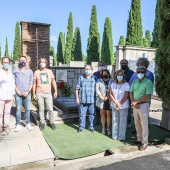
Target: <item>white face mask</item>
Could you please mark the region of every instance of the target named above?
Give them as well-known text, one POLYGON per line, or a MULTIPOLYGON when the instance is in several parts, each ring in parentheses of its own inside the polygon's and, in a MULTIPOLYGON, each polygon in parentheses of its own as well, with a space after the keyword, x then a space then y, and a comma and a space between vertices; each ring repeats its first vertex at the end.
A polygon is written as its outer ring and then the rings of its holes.
POLYGON ((143 79, 144 78, 144 74, 142 73, 141 73, 137 74, 137 75, 139 79, 143 79))
POLYGON ((45 68, 46 64, 47 63, 40 63, 40 67, 43 68, 45 68))
POLYGON ((123 76, 117 76, 117 80, 120 81, 124 80, 123 79, 123 76))

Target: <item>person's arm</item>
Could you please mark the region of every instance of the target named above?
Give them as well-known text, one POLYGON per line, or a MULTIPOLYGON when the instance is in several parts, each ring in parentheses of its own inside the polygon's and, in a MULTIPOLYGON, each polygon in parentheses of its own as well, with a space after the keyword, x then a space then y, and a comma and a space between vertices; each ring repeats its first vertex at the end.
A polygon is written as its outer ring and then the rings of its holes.
POLYGON ((75 93, 76 95, 76 102, 79 106, 80 102, 79 97, 78 92, 79 94, 79 89, 76 89, 75 93))
POLYGON ((36 91, 36 79, 34 79, 33 90, 33 97, 36 101, 37 100, 36 91))
POLYGON ((99 89, 100 82, 97 82, 96 87, 96 93, 99 98, 104 101, 106 100, 106 97, 103 97, 99 89))
POLYGON ((56 82, 54 78, 52 78, 52 85, 54 89, 54 92, 53 97, 56 98, 58 94, 57 93, 57 87, 56 82))
POLYGON ((129 93, 128 91, 125 91, 125 95, 124 96, 120 102, 121 105, 128 99, 129 93))
POLYGON ((110 93, 109 97, 110 95, 110 100, 114 102, 116 104, 116 108, 114 108, 118 110, 121 106, 122 105, 118 102, 116 100, 113 93, 111 87, 110 89, 110 93))

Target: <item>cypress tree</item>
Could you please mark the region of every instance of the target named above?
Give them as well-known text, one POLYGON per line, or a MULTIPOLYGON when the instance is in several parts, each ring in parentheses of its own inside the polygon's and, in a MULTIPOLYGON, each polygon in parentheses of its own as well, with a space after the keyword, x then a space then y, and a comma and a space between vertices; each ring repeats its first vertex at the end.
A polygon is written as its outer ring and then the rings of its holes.
POLYGON ((160 30, 158 31, 159 43, 159 47, 157 50, 155 59, 157 67, 156 76, 156 91, 159 96, 163 101, 165 103, 170 107, 170 65, 170 14, 170 9, 169 5, 170 5, 169 1, 165 0, 161 0, 160 2, 159 0, 159 11, 158 15, 160 24, 160 30))
POLYGON ((159 0, 157 0, 155 11, 155 18, 154 25, 154 29, 152 33, 152 37, 154 37, 152 39, 151 46, 157 48, 158 48, 159 44, 159 33, 160 27, 159 14, 158 16, 159 10, 159 0))
POLYGON ((115 61, 114 54, 113 43, 112 34, 112 30, 111 21, 109 17, 106 17, 104 27, 103 38, 102 42, 101 55, 101 60, 105 62, 106 65, 112 65, 115 61))
POLYGON ((13 60, 17 60, 20 55, 21 55, 21 40, 20 29, 19 22, 16 22, 15 31, 14 45, 13 50, 13 60))
POLYGON ((73 60, 78 61, 83 61, 82 52, 81 43, 80 28, 76 27, 73 40, 72 51, 72 60, 75 61, 73 60))
POLYGON ((4 56, 7 57, 9 57, 8 46, 8 41, 6 36, 5 50, 4 56))
POLYGON ((125 40, 123 35, 121 36, 120 37, 118 45, 124 46, 125 44, 125 40))
POLYGON ((145 37, 143 37, 142 42, 143 40, 142 45, 144 47, 149 47, 148 39, 145 37))
POLYGON ((62 32, 60 32, 59 35, 58 39, 57 52, 57 58, 58 64, 59 62, 64 63, 64 37, 62 32))
POLYGON ((132 0, 131 7, 130 9, 128 22, 127 26, 127 30, 126 45, 137 46, 141 46, 142 44, 143 34, 142 27, 141 10, 141 0, 132 0))
POLYGON ((68 21, 67 32, 66 40, 65 53, 64 57, 66 65, 67 64, 70 62, 71 58, 72 43, 73 39, 73 22, 72 13, 70 12, 68 21))
POLYGON ((56 59, 57 61, 55 51, 53 46, 50 46, 50 56, 53 56, 53 62, 54 60, 53 65, 56 66, 56 59))
POLYGON ((96 62, 99 61, 100 57, 100 36, 98 31, 97 14, 96 7, 97 6, 93 5, 92 9, 90 22, 89 35, 87 47, 87 62, 89 65, 92 61, 96 62))
POLYGON ((146 37, 148 41, 148 45, 150 48, 151 44, 151 37, 150 32, 151 31, 147 30, 145 32, 145 37, 146 37))

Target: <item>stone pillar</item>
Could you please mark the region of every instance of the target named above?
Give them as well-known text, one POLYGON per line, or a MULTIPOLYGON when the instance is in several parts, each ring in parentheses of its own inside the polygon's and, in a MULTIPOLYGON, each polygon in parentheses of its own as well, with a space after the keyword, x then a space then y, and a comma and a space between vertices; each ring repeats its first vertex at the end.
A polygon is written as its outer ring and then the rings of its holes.
POLYGON ((41 57, 45 57, 49 63, 50 40, 50 24, 39 23, 35 22, 28 22, 22 21, 20 22, 21 28, 22 55, 26 56, 27 58, 28 64, 28 68, 31 68, 34 72, 37 68, 37 62, 41 57), (37 55, 38 53, 38 57, 37 55))

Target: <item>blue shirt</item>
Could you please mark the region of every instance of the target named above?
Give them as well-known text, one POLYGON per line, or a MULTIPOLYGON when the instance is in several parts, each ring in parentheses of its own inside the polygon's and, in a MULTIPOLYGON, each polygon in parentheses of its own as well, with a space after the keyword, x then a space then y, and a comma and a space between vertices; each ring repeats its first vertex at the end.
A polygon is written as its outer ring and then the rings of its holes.
POLYGON ((21 71, 21 69, 19 68, 15 70, 13 74, 14 74, 14 78, 17 89, 22 93, 28 92, 29 88, 30 85, 33 84, 34 80, 33 79, 33 71, 31 69, 25 68, 25 69, 21 71))
POLYGON ((94 72, 93 75, 95 75, 98 79, 101 78, 100 72, 98 71, 94 72))
POLYGON ((84 74, 80 76, 76 86, 76 89, 80 90, 79 91, 79 98, 81 103, 95 103, 95 93, 97 78, 96 76, 92 75, 88 78, 86 78, 85 74, 84 74))
MULTIPOLYGON (((148 70, 146 70, 146 78, 147 78, 152 81, 153 84, 154 82, 154 76, 152 72, 148 70)), ((134 80, 138 79, 137 73, 135 72, 134 72, 129 82, 130 86, 134 80)))
POLYGON ((125 74, 126 82, 130 82, 129 81, 131 78, 134 72, 135 71, 133 71, 128 68, 124 73, 125 74))

